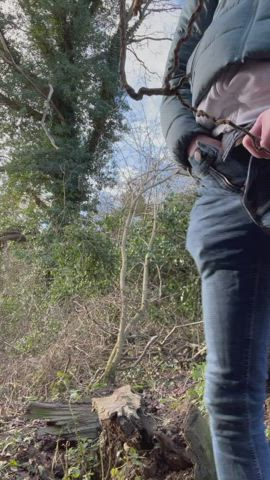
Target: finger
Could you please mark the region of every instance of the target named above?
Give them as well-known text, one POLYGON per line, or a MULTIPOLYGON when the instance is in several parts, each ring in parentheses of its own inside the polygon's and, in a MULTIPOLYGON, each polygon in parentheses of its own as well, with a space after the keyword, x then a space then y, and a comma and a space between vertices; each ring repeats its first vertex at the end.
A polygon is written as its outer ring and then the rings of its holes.
POLYGON ((257 150, 254 144, 254 141, 250 136, 246 135, 243 139, 242 143, 244 147, 248 150, 250 154, 256 157, 256 156, 260 155, 261 152, 257 150))
POLYGON ((243 143, 242 141, 244 147, 248 150, 250 154, 256 158, 270 158, 270 154, 264 150, 257 150, 254 145, 253 141, 250 137, 246 136, 245 138, 244 136, 243 143), (251 144, 249 141, 251 140, 251 144))
POLYGON ((261 147, 266 149, 270 149, 270 125, 268 117, 265 116, 262 122, 261 137, 260 145, 261 147))
MULTIPOLYGON (((261 155, 261 151, 257 150, 257 149, 254 143, 254 139, 251 136, 247 135, 243 138, 242 144, 243 142, 243 146, 254 156, 260 158, 261 155)), ((250 130, 250 133, 255 136, 260 138, 261 136, 262 126, 262 122, 260 117, 258 117, 258 118, 253 126, 250 130)))

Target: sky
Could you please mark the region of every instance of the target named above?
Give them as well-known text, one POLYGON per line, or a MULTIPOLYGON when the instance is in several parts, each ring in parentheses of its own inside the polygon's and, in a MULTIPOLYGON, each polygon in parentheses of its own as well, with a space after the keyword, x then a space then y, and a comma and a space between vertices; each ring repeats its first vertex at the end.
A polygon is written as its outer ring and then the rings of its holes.
MULTIPOLYGON (((128 52, 127 56, 126 71, 128 80, 137 90, 140 86, 155 87, 161 87, 167 58, 171 42, 169 40, 155 41, 150 40, 142 44, 136 44, 132 47, 139 58, 147 67, 151 73, 145 72, 145 69, 139 63, 131 52, 128 52)), ((137 35, 144 35, 156 38, 172 38, 181 10, 171 13, 164 12, 151 14, 144 22, 137 35)), ((132 109, 139 112, 142 106, 149 122, 156 120, 159 114, 160 97, 144 97, 143 101, 139 102, 130 99, 129 103, 132 109)), ((180 4, 179 0, 175 5, 180 4)))
MULTIPOLYGON (((163 163, 173 163, 166 146, 160 125, 159 112, 161 97, 156 96, 150 97, 145 96, 140 102, 127 97, 130 109, 127 115, 127 121, 131 130, 130 134, 124 136, 115 149, 115 155, 118 171, 118 183, 116 188, 106 190, 106 194, 115 198, 121 194, 121 185, 126 183, 128 179, 144 170, 149 156, 155 162, 155 155, 165 158, 163 163)), ((157 87, 161 86, 169 49, 171 44, 170 40, 154 41, 150 40, 141 44, 135 44, 135 53, 151 73, 146 70, 131 52, 127 52, 126 72, 128 82, 136 91, 140 86, 157 87)), ((170 4, 179 7, 178 11, 170 12, 164 12, 150 15, 137 33, 141 35, 145 35, 156 38, 172 38, 181 12, 180 6, 184 1, 177 0, 170 4)), ((168 187, 168 191, 188 191, 193 184, 191 177, 180 177, 178 174, 168 187)), ((107 195, 102 194, 102 199, 108 200, 107 195)))

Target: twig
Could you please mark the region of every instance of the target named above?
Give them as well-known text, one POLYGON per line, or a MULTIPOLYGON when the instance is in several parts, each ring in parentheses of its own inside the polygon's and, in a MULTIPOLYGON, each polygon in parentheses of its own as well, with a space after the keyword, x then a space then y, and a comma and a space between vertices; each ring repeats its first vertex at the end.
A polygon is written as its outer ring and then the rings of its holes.
POLYGON ((197 358, 198 357, 203 354, 207 351, 207 347, 205 345, 204 347, 194 354, 191 358, 186 361, 190 362, 195 361, 197 358))
POLYGON ((147 352, 152 344, 158 339, 158 335, 156 335, 152 337, 151 338, 148 342, 143 351, 136 361, 131 365, 130 366, 120 370, 124 371, 122 370, 128 370, 137 366, 144 357, 147 352))
POLYGON ((179 66, 180 58, 179 52, 182 45, 189 39, 192 32, 192 28, 195 21, 198 15, 202 9, 203 8, 204 0, 198 0, 198 4, 195 10, 191 16, 188 24, 187 29, 186 35, 180 36, 179 40, 178 41, 174 50, 174 63, 173 67, 170 72, 169 70, 167 77, 165 79, 164 83, 166 88, 170 90, 170 86, 169 82, 173 76, 175 72, 177 72, 179 66))
POLYGON ((159 264, 156 264, 156 268, 158 273, 159 281, 159 289, 158 300, 161 300, 162 296, 162 286, 163 286, 162 284, 161 269, 158 265, 159 264))
POLYGON ((170 95, 170 89, 166 88, 157 88, 149 89, 145 87, 141 87, 137 93, 132 86, 130 86, 127 80, 125 69, 126 60, 127 44, 127 26, 126 5, 125 0, 120 0, 120 54, 119 71, 120 69, 120 77, 122 85, 126 90, 129 96, 135 100, 141 100, 144 95, 152 96, 153 95, 163 95, 165 94, 170 95))
POLYGON ((53 476, 54 473, 54 469, 57 463, 57 459, 59 452, 59 444, 60 440, 57 440, 56 445, 55 451, 53 457, 51 464, 51 472, 53 476))
MULTIPOLYGON (((21 67, 15 60, 13 56, 4 35, 0 30, 0 44, 2 45, 2 49, 0 49, 0 53, 5 63, 6 63, 11 66, 24 77, 27 82, 31 85, 38 94, 46 99, 47 99, 47 96, 32 79, 21 67)), ((66 122, 63 116, 52 100, 50 100, 51 105, 57 114, 62 123, 66 122)))
POLYGON ((88 319, 90 319, 104 334, 109 335, 117 335, 117 334, 116 330, 114 333, 111 329, 105 328, 95 319, 93 315, 91 315, 86 305, 84 305, 80 304, 77 300, 73 300, 73 303, 79 306, 86 314, 88 319))
POLYGON ((186 323, 188 324, 175 325, 167 335, 165 338, 161 343, 159 344, 163 346, 170 337, 178 328, 182 328, 191 326, 201 324, 203 324, 203 321, 197 321, 199 322, 186 323))
POLYGON ((156 73, 151 71, 146 65, 143 60, 139 58, 139 57, 136 53, 131 47, 127 47, 127 50, 134 55, 134 56, 139 63, 145 70, 146 71, 151 74, 154 75, 156 75, 156 73))
POLYGON ((157 224, 157 216, 158 210, 156 206, 154 204, 154 208, 153 221, 152 230, 149 242, 147 248, 147 252, 145 256, 143 273, 142 292, 141 306, 141 310, 144 311, 147 309, 148 303, 148 299, 149 277, 149 262, 152 249, 156 234, 157 224))
POLYGON ((94 385, 98 383, 102 380, 103 374, 103 369, 102 367, 98 367, 89 384, 88 385, 90 392, 93 386, 94 385))
POLYGON ((148 9, 148 13, 158 13, 169 12, 173 12, 178 11, 182 9, 182 7, 177 6, 175 7, 156 8, 152 8, 148 9))
POLYGON ((99 443, 99 450, 100 458, 101 474, 101 480, 105 480, 104 471, 104 470, 103 453, 101 445, 101 440, 99 443))
POLYGON ((138 35, 136 39, 136 37, 129 43, 137 43, 150 40, 151 41, 171 41, 173 40, 169 37, 163 37, 157 38, 149 36, 142 36, 141 39, 138 35))
POLYGON ((76 345, 72 348, 74 348, 85 355, 87 358, 91 358, 91 356, 86 352, 82 349, 76 345))
POLYGON ((229 119, 218 119, 210 115, 203 110, 198 109, 189 104, 182 96, 180 92, 181 92, 181 88, 188 80, 188 76, 183 76, 180 80, 178 85, 176 94, 183 106, 184 106, 191 111, 198 117, 202 116, 210 120, 217 126, 224 124, 232 127, 232 129, 237 130, 250 137, 253 141, 254 147, 259 151, 264 151, 270 154, 270 149, 261 147, 260 144, 261 138, 255 135, 251 134, 249 130, 242 126, 237 125, 229 119))
POLYGON ((50 106, 51 99, 54 91, 53 87, 50 83, 49 86, 49 91, 48 96, 44 103, 44 110, 41 122, 42 127, 44 130, 53 147, 58 150, 59 148, 56 144, 52 136, 49 132, 45 124, 45 121, 48 114, 49 114, 50 106))

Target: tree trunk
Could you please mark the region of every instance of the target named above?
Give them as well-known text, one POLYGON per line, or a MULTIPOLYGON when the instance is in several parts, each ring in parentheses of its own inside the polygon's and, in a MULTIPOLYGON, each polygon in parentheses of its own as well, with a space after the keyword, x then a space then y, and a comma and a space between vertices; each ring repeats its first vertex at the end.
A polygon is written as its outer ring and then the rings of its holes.
POLYGON ((194 480, 217 480, 213 454, 211 438, 208 420, 205 416, 202 415, 198 408, 192 407, 189 411, 187 415, 183 431, 185 440, 188 447, 187 452, 194 465, 194 480))

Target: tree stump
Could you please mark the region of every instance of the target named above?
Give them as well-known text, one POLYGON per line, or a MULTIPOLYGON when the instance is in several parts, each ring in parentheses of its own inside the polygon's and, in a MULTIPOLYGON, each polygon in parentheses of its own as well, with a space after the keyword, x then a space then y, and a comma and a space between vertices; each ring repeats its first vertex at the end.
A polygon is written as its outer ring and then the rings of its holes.
POLYGON ((140 395, 133 393, 129 384, 114 391, 112 395, 106 397, 92 398, 92 407, 96 412, 104 430, 108 431, 115 437, 114 433, 126 443, 129 442, 132 444, 144 449, 148 449, 153 447, 153 441, 154 431, 156 427, 152 417, 144 414, 141 405, 141 399, 140 395))
POLYGON ((139 419, 139 415, 138 413, 141 408, 141 399, 140 395, 132 393, 130 385, 126 385, 115 390, 112 395, 104 397, 94 397, 92 400, 92 408, 97 412, 99 420, 102 421, 107 420, 111 418, 115 415, 122 416, 129 418, 134 418, 139 419))
POLYGON ((207 418, 202 415, 198 408, 192 407, 188 412, 185 421, 183 432, 186 443, 188 447, 187 452, 194 466, 194 480, 217 480, 217 478, 213 454, 210 430, 207 418))
MULTIPOLYGON (((146 472, 147 468, 152 472, 151 478, 160 478, 161 471, 168 472, 186 470, 194 465, 194 480, 217 480, 215 469, 209 428, 207 419, 203 417, 199 410, 193 407, 187 413, 184 424, 178 428, 182 432, 183 442, 180 444, 158 425, 152 416, 145 414, 142 407, 141 396, 131 391, 130 384, 117 389, 110 395, 92 398, 88 403, 73 404, 35 403, 30 404, 27 410, 27 418, 46 419, 46 426, 39 429, 39 437, 49 433, 71 441, 75 441, 81 438, 87 438, 95 441, 99 440, 101 461, 103 470, 106 474, 104 478, 110 478, 111 469, 125 464, 125 456, 130 449, 147 454, 149 462, 145 469, 145 478, 149 478, 146 472)), ((129 472, 125 473, 129 479, 129 472)))

